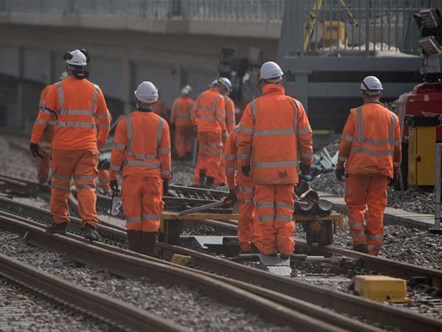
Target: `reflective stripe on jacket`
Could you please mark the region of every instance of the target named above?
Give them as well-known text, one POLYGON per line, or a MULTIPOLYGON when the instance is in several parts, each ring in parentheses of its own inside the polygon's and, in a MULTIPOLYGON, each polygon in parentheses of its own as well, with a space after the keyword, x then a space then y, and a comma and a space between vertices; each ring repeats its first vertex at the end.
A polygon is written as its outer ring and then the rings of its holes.
POLYGON ((171 179, 171 164, 170 137, 169 126, 165 120, 153 112, 145 112, 135 111, 121 118, 117 125, 115 133, 110 164, 111 179, 115 179, 122 165, 123 165, 123 176, 128 175, 143 177, 156 176, 168 179, 171 179))
POLYGON ((381 174, 389 177, 393 177, 393 168, 399 167, 401 159, 401 146, 399 120, 397 116, 379 103, 368 103, 355 109, 351 109, 340 140, 339 157, 340 164, 346 162, 346 171, 348 174, 361 175, 370 175, 381 174))
POLYGON ((54 127, 53 149, 68 150, 90 150, 97 151, 97 131, 98 133, 98 140, 105 141, 109 133, 111 117, 109 112, 101 89, 96 85, 86 79, 79 80, 72 77, 68 77, 62 81, 55 83, 49 87, 44 103, 44 107, 41 108, 34 126, 31 142, 36 143, 40 142, 43 131, 50 122, 54 115, 56 119, 54 127))
POLYGON ((192 126, 191 115, 191 111, 193 107, 194 103, 191 97, 187 96, 179 96, 173 103, 171 112, 170 123, 179 126, 192 126))
POLYGON ((257 98, 248 104, 245 110, 238 129, 238 154, 241 165, 250 165, 252 170, 251 175, 255 184, 293 184, 298 182, 298 150, 300 157, 300 163, 311 164, 312 160, 312 133, 307 116, 302 104, 293 98, 285 95, 284 88, 277 84, 266 84, 263 88, 263 96, 257 98))
POLYGON ((224 99, 217 89, 211 88, 201 93, 196 101, 192 110, 192 123, 197 126, 199 132, 220 132, 226 130, 225 116, 225 104, 224 99))

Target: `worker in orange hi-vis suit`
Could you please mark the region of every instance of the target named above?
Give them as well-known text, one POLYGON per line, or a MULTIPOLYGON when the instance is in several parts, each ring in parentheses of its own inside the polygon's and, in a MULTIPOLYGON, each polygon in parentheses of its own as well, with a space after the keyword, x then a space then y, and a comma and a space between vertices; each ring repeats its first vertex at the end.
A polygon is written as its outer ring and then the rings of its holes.
POLYGON ((171 112, 170 123, 171 126, 175 126, 175 135, 174 146, 179 160, 187 159, 191 160, 194 140, 194 135, 191 118, 191 112, 194 104, 191 95, 192 88, 188 85, 181 90, 180 96, 173 103, 171 112))
MULTIPOLYGON (((40 145, 40 154, 44 157, 40 158, 37 158, 37 174, 39 183, 43 184, 47 182, 49 178, 49 174, 51 154, 52 141, 54 132, 55 117, 53 114, 52 117, 44 131, 41 138, 40 145)), ((42 91, 40 95, 39 106, 39 111, 44 105, 44 100, 46 96, 49 89, 50 85, 47 85, 42 91)), ((60 76, 60 80, 64 79, 68 76, 66 72, 63 72, 60 76)))
MULTIPOLYGON (((224 80, 225 84, 225 88, 222 93, 223 93, 225 101, 226 121, 226 128, 228 135, 232 131, 235 125, 235 106, 233 100, 228 96, 232 89, 231 83, 229 79, 221 77, 220 80, 224 80)), ((215 184, 218 186, 222 186, 226 184, 226 170, 225 161, 223 157, 221 163, 220 171, 218 175, 215 180, 215 184)))
POLYGON ((255 186, 256 211, 262 235, 256 245, 261 253, 267 255, 274 255, 278 250, 281 256, 289 256, 293 254, 295 244, 293 238, 295 227, 293 216, 295 199, 294 190, 295 185, 298 181, 298 150, 300 157, 300 166, 301 174, 309 174, 312 161, 312 133, 306 113, 301 103, 292 97, 286 96, 282 83, 283 72, 277 63, 269 61, 263 64, 260 70, 260 78, 263 82, 263 96, 256 98, 248 104, 241 119, 237 137, 238 141, 238 157, 243 175, 250 176, 255 186))
POLYGON ((225 200, 226 204, 232 205, 238 198, 239 202, 238 229, 238 241, 243 253, 251 252, 252 244, 259 242, 260 232, 259 224, 255 216, 254 186, 250 177, 247 177, 238 170, 237 153, 237 133, 238 127, 235 127, 228 137, 224 147, 224 156, 226 168, 227 183, 230 192, 229 193, 225 200))
POLYGON ((366 76, 360 86, 364 105, 351 110, 346 122, 340 142, 338 163, 336 167, 336 177, 343 182, 343 175, 347 175, 345 181, 345 196, 351 235, 353 239, 354 250, 376 256, 383 247, 383 221, 384 211, 387 204, 387 186, 390 177, 394 182, 397 177, 399 170, 401 158, 401 152, 400 129, 398 116, 391 112, 380 103, 383 87, 379 79, 374 76, 366 76), (367 207, 369 216, 366 217, 367 207))
POLYGON ((127 230, 129 245, 129 249, 135 251, 152 256, 154 255, 157 235, 160 225, 160 218, 164 204, 162 200, 163 193, 167 193, 169 180, 171 176, 171 152, 169 127, 166 121, 152 111, 152 106, 158 99, 157 89, 151 82, 145 81, 140 84, 135 92, 137 103, 137 109, 124 117, 117 124, 111 158, 111 186, 113 191, 118 191, 117 175, 122 167, 122 200, 127 230))
POLYGON ((156 114, 160 116, 168 122, 169 122, 169 116, 167 108, 165 102, 159 98, 157 102, 156 103, 152 105, 152 111, 156 114))
POLYGON ((85 238, 91 240, 100 240, 97 230, 97 223, 95 181, 97 175, 98 151, 105 144, 110 128, 110 116, 101 88, 86 79, 88 75, 87 66, 87 57, 82 51, 77 49, 66 53, 64 57, 66 64, 67 78, 50 86, 45 99, 45 104, 39 113, 32 134, 30 148, 35 157, 40 156, 39 145, 43 132, 54 114, 56 118, 52 148, 51 175, 51 192, 50 207, 55 221, 46 228, 49 233, 65 234, 69 218, 68 202, 70 193, 70 180, 73 175, 77 190, 78 207, 85 233, 85 238))
POLYGON ((197 99, 192 110, 192 123, 197 129, 197 138, 199 146, 197 163, 195 170, 194 183, 201 187, 211 188, 214 186, 215 178, 219 175, 221 164, 223 142, 227 137, 225 118, 225 105, 222 93, 227 88, 224 80, 218 79, 216 85, 201 93, 197 99))

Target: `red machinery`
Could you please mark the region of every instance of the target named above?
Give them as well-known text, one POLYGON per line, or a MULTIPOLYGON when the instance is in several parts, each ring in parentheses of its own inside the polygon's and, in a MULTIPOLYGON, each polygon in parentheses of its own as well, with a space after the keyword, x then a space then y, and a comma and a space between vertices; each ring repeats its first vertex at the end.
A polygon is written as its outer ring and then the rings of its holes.
MULTIPOLYGON (((436 117, 442 120, 442 82, 438 82, 428 83, 424 82, 415 86, 413 91, 402 94, 399 98, 398 110, 398 114, 400 121, 402 144, 408 144, 408 127, 405 120, 409 121, 414 117, 436 117)), ((436 139, 438 142, 442 142, 442 127, 440 124, 436 131, 436 139)))

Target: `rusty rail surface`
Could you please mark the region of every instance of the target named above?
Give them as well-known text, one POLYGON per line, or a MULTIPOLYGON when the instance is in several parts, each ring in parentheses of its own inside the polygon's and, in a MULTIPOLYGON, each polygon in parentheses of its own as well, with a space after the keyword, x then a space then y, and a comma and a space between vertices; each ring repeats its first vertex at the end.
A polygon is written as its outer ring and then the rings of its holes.
MULTIPOLYGON (((389 326, 401 327, 405 329, 410 327, 419 328, 425 327, 427 331, 436 331, 442 328, 442 322, 431 318, 423 317, 411 312, 400 310, 351 295, 323 288, 317 287, 292 279, 275 276, 263 271, 193 250, 177 246, 173 246, 159 243, 160 247, 171 254, 176 253, 192 256, 193 263, 200 268, 222 274, 234 279, 250 284, 259 285, 267 289, 277 293, 284 294, 289 297, 308 302, 314 305, 318 305, 349 314, 353 316, 357 316, 389 326)), ((114 227, 108 237, 118 238, 125 242, 126 235, 124 230, 114 227)), ((100 231, 104 238, 108 236, 107 229, 101 229, 100 231)), ((288 305, 286 300, 280 299, 278 303, 288 305)), ((307 312, 303 312, 301 308, 295 307, 302 313, 308 314, 307 312)), ((0 198, 0 203, 6 199, 0 198)))

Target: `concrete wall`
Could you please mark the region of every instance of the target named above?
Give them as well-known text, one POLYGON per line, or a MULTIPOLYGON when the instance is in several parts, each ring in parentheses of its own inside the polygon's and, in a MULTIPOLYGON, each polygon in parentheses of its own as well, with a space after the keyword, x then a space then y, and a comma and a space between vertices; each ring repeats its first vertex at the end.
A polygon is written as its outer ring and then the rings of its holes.
MULTIPOLYGON (((87 48, 91 53, 90 72, 90 79, 101 86, 105 94, 115 109, 110 109, 114 117, 132 108, 133 91, 142 80, 150 80, 159 87, 161 96, 169 108, 183 85, 189 83, 194 89, 194 97, 206 88, 217 75, 219 52, 223 46, 234 46, 238 57, 247 57, 249 47, 254 46, 263 49, 265 59, 276 59, 277 38, 226 37, 195 34, 169 33, 155 33, 126 30, 113 30, 58 27, 6 24, 0 25, 0 75, 6 75, 16 80, 18 90, 22 91, 24 82, 34 83, 33 88, 39 90, 46 84, 56 81, 64 68, 63 56, 66 51, 78 48, 87 48)), ((12 105, 10 99, 0 98, 0 107, 15 109, 16 118, 11 122, 16 126, 26 127, 25 119, 27 118, 22 99, 26 97, 26 103, 38 105, 38 93, 26 93, 33 98, 17 93, 18 100, 12 105)))

